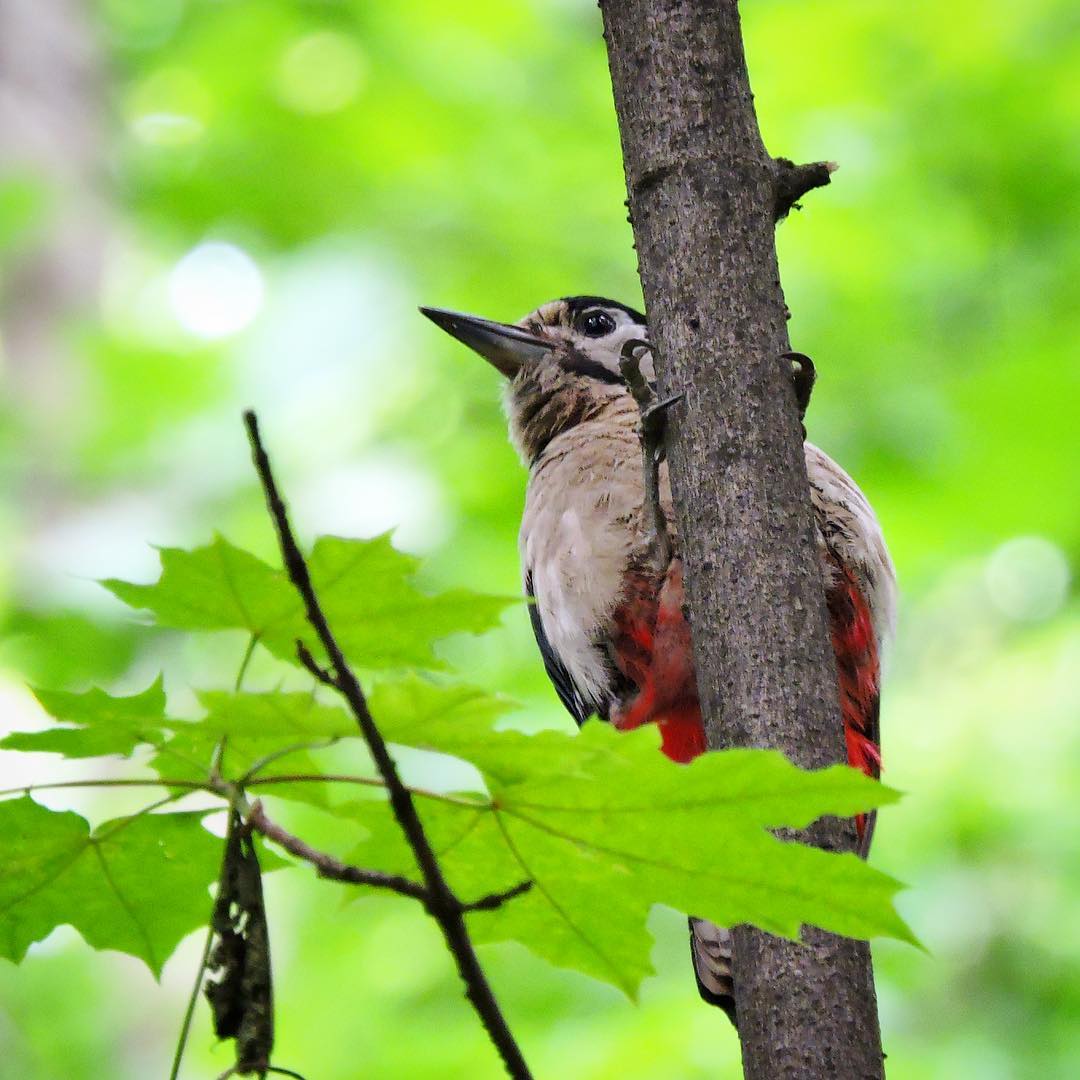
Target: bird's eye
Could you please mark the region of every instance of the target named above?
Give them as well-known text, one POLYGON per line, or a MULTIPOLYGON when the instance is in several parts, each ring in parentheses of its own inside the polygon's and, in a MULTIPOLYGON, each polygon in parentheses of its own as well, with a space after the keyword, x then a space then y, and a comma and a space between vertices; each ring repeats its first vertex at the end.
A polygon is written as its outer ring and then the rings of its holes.
POLYGON ((582 333, 591 338, 598 338, 606 336, 616 329, 616 324, 611 315, 600 309, 594 309, 584 313, 580 321, 580 328, 582 333))

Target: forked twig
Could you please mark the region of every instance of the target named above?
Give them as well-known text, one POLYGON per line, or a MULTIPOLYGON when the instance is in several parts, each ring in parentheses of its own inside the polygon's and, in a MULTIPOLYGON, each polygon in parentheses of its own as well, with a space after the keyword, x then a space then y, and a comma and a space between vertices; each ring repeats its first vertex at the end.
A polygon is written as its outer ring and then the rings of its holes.
POLYGON ((297 656, 301 663, 317 681, 334 689, 339 690, 337 681, 331 673, 318 664, 314 657, 303 641, 298 639, 296 643, 297 656))
POLYGON ((423 885, 404 877, 361 868, 346 864, 326 853, 318 851, 268 818, 260 800, 255 800, 246 817, 246 823, 250 828, 298 858, 314 866, 319 877, 346 883, 384 888, 402 895, 427 902, 427 892, 423 885))
POLYGON ((526 880, 506 890, 489 894, 475 901, 464 903, 462 907, 464 911, 488 911, 497 909, 509 901, 529 891, 533 885, 532 880, 526 880))
MULTIPOLYGON (((420 901, 426 908, 430 908, 430 896, 425 886, 406 877, 363 868, 348 864, 327 853, 319 851, 268 818, 260 800, 256 800, 247 812, 245 823, 249 828, 315 868, 319 877, 344 883, 382 888, 420 901)), ((530 890, 533 882, 523 881, 509 889, 491 893, 471 902, 458 901, 460 911, 466 912, 495 910, 511 900, 530 890)))

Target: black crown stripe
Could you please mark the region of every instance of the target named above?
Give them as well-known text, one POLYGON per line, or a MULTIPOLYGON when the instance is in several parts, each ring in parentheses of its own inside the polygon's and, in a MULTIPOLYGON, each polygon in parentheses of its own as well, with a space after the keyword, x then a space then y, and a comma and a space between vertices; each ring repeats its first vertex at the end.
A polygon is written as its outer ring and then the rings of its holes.
POLYGON ((580 295, 561 298, 566 303, 572 315, 576 316, 586 309, 597 307, 620 310, 628 314, 637 325, 646 326, 647 324, 645 315, 636 309, 617 301, 603 297, 591 295, 580 295))

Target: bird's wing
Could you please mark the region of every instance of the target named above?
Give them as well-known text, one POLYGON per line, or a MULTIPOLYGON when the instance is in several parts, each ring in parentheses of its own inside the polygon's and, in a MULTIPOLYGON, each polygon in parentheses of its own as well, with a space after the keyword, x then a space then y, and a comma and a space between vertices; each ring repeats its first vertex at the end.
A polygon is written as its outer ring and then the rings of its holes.
POLYGON ((552 647, 544 630, 535 595, 531 570, 525 577, 525 590, 529 600, 529 614, 534 635, 542 656, 546 672, 563 704, 580 727, 597 709, 586 699, 574 682, 569 672, 552 647))
MULTIPOLYGON (((868 603, 851 569, 835 560, 835 572, 826 593, 831 639, 836 659, 841 711, 844 727, 848 764, 874 778, 879 778, 881 767, 879 714, 880 708, 880 666, 877 641, 868 603)), ((876 820, 876 814, 856 816, 860 855, 868 853, 876 820)))
MULTIPOLYGON (((836 658, 840 700, 849 764, 877 779, 881 769, 879 713, 880 709, 881 653, 892 625, 895 592, 894 573, 876 518, 864 496, 847 474, 821 451, 807 443, 806 460, 821 541, 831 639, 836 658)), ((862 855, 869 849, 875 816, 857 817, 862 855)))
POLYGON ((876 779, 880 773, 879 739, 880 667, 877 642, 868 603, 851 569, 832 556, 834 572, 826 593, 832 643, 837 663, 841 710, 845 726, 849 764, 876 779))

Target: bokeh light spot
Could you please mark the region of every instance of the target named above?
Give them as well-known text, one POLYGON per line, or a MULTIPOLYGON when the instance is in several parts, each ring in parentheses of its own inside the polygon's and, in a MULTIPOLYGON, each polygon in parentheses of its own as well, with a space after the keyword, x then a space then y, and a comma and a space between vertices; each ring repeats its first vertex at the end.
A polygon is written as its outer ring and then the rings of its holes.
POLYGON ((125 101, 125 112, 131 129, 139 140, 145 143, 167 146, 185 145, 201 137, 209 121, 212 105, 211 96, 203 81, 188 69, 181 67, 165 67, 155 71, 135 85, 125 101))
POLYGON ((159 112, 141 115, 134 121, 132 128, 136 136, 144 143, 170 147, 183 146, 196 141, 203 135, 204 127, 200 122, 192 117, 181 114, 159 112))
POLYGON ((185 0, 101 0, 99 7, 106 32, 125 47, 135 49, 148 49, 160 46, 170 39, 184 15, 185 0))
POLYGON ((363 58, 356 44, 343 34, 330 31, 320 31, 302 37, 289 47, 282 58, 277 77, 277 92, 285 105, 299 113, 322 114, 334 112, 349 104, 357 95, 364 77, 363 58))
POLYGON ((995 550, 987 563, 985 575, 990 597, 995 606, 1009 618, 1026 621, 1036 621, 1046 619, 1057 613, 1065 601, 1070 583, 1070 570, 1068 560, 1060 548, 1045 538, 1034 536, 1023 536, 1007 541, 995 550))
POLYGON ((215 241, 200 244, 185 255, 172 271, 169 281, 169 300, 174 316, 184 329, 202 338, 215 339, 233 334, 245 328, 255 319, 262 305, 264 289, 262 276, 255 262, 246 252, 231 244, 215 241))

